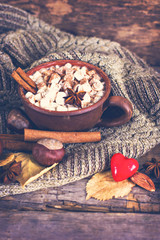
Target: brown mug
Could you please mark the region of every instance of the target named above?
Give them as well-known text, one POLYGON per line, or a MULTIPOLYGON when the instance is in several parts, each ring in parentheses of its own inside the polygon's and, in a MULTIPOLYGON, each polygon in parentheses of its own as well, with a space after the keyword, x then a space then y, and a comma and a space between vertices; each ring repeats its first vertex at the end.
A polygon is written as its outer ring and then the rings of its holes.
POLYGON ((105 73, 99 68, 89 63, 76 60, 55 60, 57 61, 48 62, 37 66, 28 71, 27 74, 31 75, 42 68, 46 68, 57 65, 62 66, 66 64, 66 63, 70 63, 74 66, 86 66, 89 70, 94 69, 101 77, 105 82, 105 92, 103 96, 99 101, 88 107, 72 111, 53 111, 44 109, 33 104, 25 97, 25 90, 19 85, 19 93, 26 112, 28 116, 39 129, 51 130, 60 131, 79 131, 91 129, 92 127, 97 126, 110 127, 119 126, 127 122, 131 119, 133 111, 132 105, 129 100, 123 97, 119 96, 109 96, 111 91, 111 83, 106 73, 105 73))

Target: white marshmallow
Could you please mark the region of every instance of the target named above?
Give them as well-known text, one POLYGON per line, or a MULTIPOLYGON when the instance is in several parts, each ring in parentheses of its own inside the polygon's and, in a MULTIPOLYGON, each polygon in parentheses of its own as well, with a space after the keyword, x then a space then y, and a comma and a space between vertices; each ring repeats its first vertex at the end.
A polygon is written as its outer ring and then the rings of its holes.
POLYGON ((38 101, 39 102, 35 102, 34 105, 39 107, 40 106, 40 102, 38 101))
POLYGON ((50 99, 45 97, 41 99, 40 103, 40 107, 47 109, 50 104, 50 99))
POLYGON ((56 111, 58 105, 54 102, 53 101, 49 101, 49 105, 47 106, 46 107, 47 110, 56 111))
POLYGON ((56 92, 58 92, 60 90, 61 86, 62 85, 52 82, 49 88, 56 92))
POLYGON ((61 76, 57 73, 53 73, 50 78, 49 81, 51 83, 59 83, 60 79, 61 81, 61 76))
POLYGON ((64 92, 58 92, 56 98, 56 100, 55 100, 57 104, 61 105, 65 105, 65 98, 63 98, 67 96, 68 95, 64 92))
POLYGON ((98 91, 96 95, 96 96, 101 97, 104 95, 104 91, 98 91))
POLYGON ((35 104, 35 100, 34 97, 30 97, 28 100, 33 104, 35 104))
POLYGON ((41 73, 45 72, 46 70, 46 68, 42 68, 38 71, 41 73))
POLYGON ((82 108, 87 107, 91 100, 91 98, 89 94, 90 93, 86 93, 84 96, 82 102, 81 100, 81 104, 82 108))
POLYGON ((93 83, 92 88, 97 91, 99 91, 103 90, 104 85, 101 83, 103 82, 97 81, 93 83))
POLYGON ((83 79, 85 76, 84 70, 80 69, 81 70, 77 70, 74 74, 74 77, 79 81, 83 79))
POLYGON ((37 91, 37 95, 39 92, 43 98, 46 94, 46 91, 47 87, 45 86, 41 88, 37 91))
POLYGON ((94 103, 98 102, 101 98, 101 96, 95 96, 94 101, 93 99, 93 103, 94 103))
POLYGON ((70 68, 73 66, 69 63, 66 63, 64 66, 65 69, 70 68))
POLYGON ((92 76, 97 73, 96 72, 95 70, 91 70, 86 73, 90 76, 92 76))
POLYGON ((75 90, 73 91, 83 91, 88 92, 92 91, 92 89, 88 81, 87 81, 83 84, 79 84, 75 85, 73 89, 75 90))
POLYGON ((41 82, 37 84, 37 88, 40 89, 44 87, 47 87, 45 83, 43 82, 41 82))
POLYGON ((41 93, 37 93, 34 97, 35 101, 40 101, 42 97, 41 98, 41 93))
POLYGON ((63 89, 66 90, 68 88, 72 88, 72 86, 70 82, 66 81, 65 81, 63 85, 63 89))
POLYGON ((32 80, 36 82, 37 80, 38 82, 38 79, 42 77, 42 74, 38 71, 36 71, 33 75, 29 76, 32 80))
POLYGON ((66 106, 62 106, 60 104, 57 108, 57 111, 68 111, 67 107, 66 106))
POLYGON ((91 81, 93 83, 101 80, 101 78, 98 74, 94 74, 91 81))
POLYGON ((81 90, 86 92, 90 92, 92 89, 88 81, 86 82, 85 83, 81 85, 81 90))
POLYGON ((50 89, 47 90, 45 96, 45 97, 50 99, 51 101, 55 101, 57 93, 57 91, 55 91, 55 90, 50 88, 50 89))
POLYGON ((27 99, 33 97, 33 93, 29 92, 28 91, 25 95, 25 96, 27 99))
POLYGON ((89 93, 86 93, 84 96, 82 101, 88 103, 89 103, 91 99, 89 93))
POLYGON ((74 106, 68 104, 67 107, 68 107, 68 111, 72 111, 80 109, 78 107, 74 106))
POLYGON ((67 74, 64 76, 64 80, 70 82, 74 81, 74 75, 72 74, 67 74))

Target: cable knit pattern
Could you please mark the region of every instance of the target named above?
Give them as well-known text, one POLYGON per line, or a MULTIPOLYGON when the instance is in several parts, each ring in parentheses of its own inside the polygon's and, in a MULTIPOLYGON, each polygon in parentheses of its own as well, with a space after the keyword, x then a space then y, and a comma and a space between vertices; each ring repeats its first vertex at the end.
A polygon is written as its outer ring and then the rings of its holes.
POLYGON ((10 76, 13 70, 20 66, 26 71, 31 68, 39 64, 57 59, 77 59, 88 62, 97 66, 107 73, 111 81, 112 87, 112 94, 124 96, 132 102, 134 111, 132 119, 126 124, 120 127, 108 128, 94 128, 89 131, 101 130, 102 140, 97 143, 75 144, 66 144, 66 154, 64 160, 51 171, 41 177, 28 185, 23 190, 18 184, 0 185, 0 196, 23 193, 37 190, 46 187, 54 187, 69 183, 92 175, 98 172, 108 169, 110 165, 110 159, 115 152, 122 152, 125 156, 137 158, 144 154, 160 142, 160 101, 159 103, 160 76, 141 59, 119 44, 111 41, 92 37, 92 38, 76 36, 61 31, 53 26, 51 26, 21 10, 7 5, 0 4, 0 97, 0 133, 9 133, 5 120, 10 109, 21 105, 17 91, 17 84, 12 80, 10 76))

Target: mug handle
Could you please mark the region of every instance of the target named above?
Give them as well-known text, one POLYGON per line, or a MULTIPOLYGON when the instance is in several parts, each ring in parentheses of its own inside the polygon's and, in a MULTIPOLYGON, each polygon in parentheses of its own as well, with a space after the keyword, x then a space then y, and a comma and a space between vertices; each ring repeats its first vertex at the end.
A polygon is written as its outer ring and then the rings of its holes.
POLYGON ((101 118, 97 124, 95 125, 97 126, 110 127, 119 126, 124 124, 130 120, 132 116, 133 112, 133 108, 131 102, 127 99, 121 96, 110 96, 108 100, 104 105, 103 113, 101 118))

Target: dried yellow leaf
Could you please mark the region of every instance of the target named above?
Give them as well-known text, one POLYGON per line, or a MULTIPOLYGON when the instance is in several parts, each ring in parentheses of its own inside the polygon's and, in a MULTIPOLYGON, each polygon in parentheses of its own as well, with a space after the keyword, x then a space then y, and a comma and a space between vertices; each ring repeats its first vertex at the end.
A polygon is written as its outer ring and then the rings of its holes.
POLYGON ((40 165, 33 159, 32 154, 28 154, 19 152, 20 153, 14 153, 10 154, 4 159, 0 161, 0 166, 5 166, 13 162, 13 161, 20 162, 21 162, 21 166, 22 170, 21 173, 16 179, 22 186, 23 187, 29 183, 30 183, 35 180, 39 177, 46 173, 57 165, 57 163, 54 164, 49 167, 45 167, 40 165))
POLYGON ((8 154, 8 155, 3 158, 5 159, 1 159, 0 162, 0 167, 2 167, 12 163, 15 159, 16 155, 15 153, 12 153, 8 154))
POLYGON ((86 191, 87 193, 86 200, 90 199, 92 197, 98 200, 104 201, 107 200, 114 198, 122 197, 128 195, 128 194, 132 189, 135 185, 135 184, 128 179, 123 181, 119 182, 114 181, 111 171, 106 171, 108 172, 99 173, 95 174, 88 182, 86 186, 86 191))

